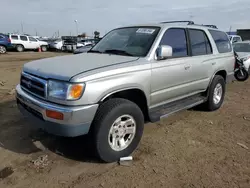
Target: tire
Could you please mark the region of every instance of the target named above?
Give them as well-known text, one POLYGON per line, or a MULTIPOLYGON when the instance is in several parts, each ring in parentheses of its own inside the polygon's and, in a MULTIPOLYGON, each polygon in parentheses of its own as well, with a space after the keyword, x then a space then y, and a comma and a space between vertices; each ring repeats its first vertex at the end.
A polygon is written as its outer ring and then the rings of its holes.
POLYGON ((99 107, 92 125, 93 131, 92 129, 91 133, 94 139, 94 147, 98 158, 102 161, 107 163, 112 162, 118 161, 122 157, 130 155, 137 147, 141 139, 143 133, 144 127, 144 117, 142 112, 140 108, 134 103, 128 100, 124 99, 117 98, 115 99, 111 99, 105 102, 99 107), (123 123, 126 121, 129 125, 127 126, 133 134, 128 134, 124 132, 123 123), (122 122, 115 124, 116 120, 120 118, 122 122), (112 146, 112 142, 117 144, 116 146, 112 146), (123 142, 120 137, 123 137, 123 142), (132 124, 133 120, 135 124, 132 124), (111 135, 111 129, 113 132, 111 135), (117 128, 121 126, 121 128, 117 128), (121 143, 123 143, 123 147, 121 143))
POLYGON ((208 98, 206 102, 203 106, 207 111, 214 111, 220 108, 224 100, 226 85, 226 83, 223 77, 219 75, 215 75, 211 84, 210 85, 208 92, 208 98), (219 94, 216 96, 220 96, 215 99, 215 92, 216 88, 220 94, 216 93, 219 94))
POLYGON ((5 54, 7 51, 6 47, 2 45, 0 45, 0 54, 5 54))
POLYGON ((23 52, 24 50, 24 46, 22 45, 18 45, 17 44, 16 49, 18 52, 23 52))
POLYGON ((246 81, 249 77, 249 73, 244 69, 240 70, 239 70, 234 73, 234 77, 235 75, 236 80, 241 82, 246 81))
POLYGON ((46 52, 47 50, 47 46, 41 46, 41 50, 42 52, 46 52))

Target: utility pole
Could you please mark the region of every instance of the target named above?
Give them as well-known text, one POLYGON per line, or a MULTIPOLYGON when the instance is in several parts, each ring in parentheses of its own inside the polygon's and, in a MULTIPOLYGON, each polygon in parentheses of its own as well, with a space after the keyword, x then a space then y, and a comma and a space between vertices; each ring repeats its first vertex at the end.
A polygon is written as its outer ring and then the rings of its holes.
POLYGON ((76 36, 78 36, 78 21, 76 20, 73 21, 76 23, 76 36))
POLYGON ((191 11, 189 17, 191 22, 192 21, 193 21, 194 16, 193 15, 191 11))
POLYGON ((231 35, 231 32, 232 26, 230 26, 229 31, 229 35, 231 35))
POLYGON ((21 21, 21 27, 22 35, 24 33, 23 30, 23 23, 21 21))

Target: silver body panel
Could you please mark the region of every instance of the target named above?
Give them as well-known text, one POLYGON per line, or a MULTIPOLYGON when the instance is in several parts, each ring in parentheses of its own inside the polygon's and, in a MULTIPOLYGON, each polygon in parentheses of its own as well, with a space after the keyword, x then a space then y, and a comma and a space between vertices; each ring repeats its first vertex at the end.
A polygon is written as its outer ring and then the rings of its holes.
MULTIPOLYGON (((23 72, 30 74, 35 75, 47 80, 52 79, 77 83, 85 82, 86 86, 83 96, 79 100, 73 101, 67 101, 59 100, 47 101, 52 107, 55 103, 58 105, 66 105, 66 108, 75 108, 71 106, 94 106, 93 114, 87 114, 91 118, 86 121, 88 121, 94 117, 98 105, 96 105, 108 96, 119 91, 131 89, 139 89, 146 95, 147 104, 149 109, 198 93, 205 92, 214 76, 217 72, 222 70, 226 72, 229 77, 234 74, 234 58, 233 51, 226 53, 220 54, 217 49, 214 41, 208 30, 209 28, 198 26, 182 26, 167 24, 158 24, 154 25, 150 24, 150 26, 155 26, 162 27, 146 57, 134 57, 93 53, 86 53, 75 55, 64 56, 39 60, 28 63, 24 65, 23 72), (155 52, 165 31, 170 28, 178 28, 190 28, 199 29, 205 31, 211 43, 213 54, 207 55, 178 58, 172 58, 160 61, 156 60, 155 52)), ((79 121, 75 120, 79 124, 83 119, 88 117, 84 114, 79 121)), ((34 97, 26 93, 31 99, 34 97)), ((53 120, 46 119, 48 122, 53 120)))

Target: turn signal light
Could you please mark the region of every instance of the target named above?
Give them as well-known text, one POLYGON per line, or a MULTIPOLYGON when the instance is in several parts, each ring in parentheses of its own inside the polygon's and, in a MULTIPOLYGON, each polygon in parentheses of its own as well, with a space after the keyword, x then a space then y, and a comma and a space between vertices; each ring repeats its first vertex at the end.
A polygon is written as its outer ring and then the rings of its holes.
POLYGON ((50 110, 46 110, 46 116, 50 118, 59 120, 63 120, 64 116, 63 113, 50 110))
POLYGON ((82 86, 84 85, 78 84, 74 85, 71 86, 69 95, 71 99, 77 99, 81 97, 83 90, 84 87, 82 86))

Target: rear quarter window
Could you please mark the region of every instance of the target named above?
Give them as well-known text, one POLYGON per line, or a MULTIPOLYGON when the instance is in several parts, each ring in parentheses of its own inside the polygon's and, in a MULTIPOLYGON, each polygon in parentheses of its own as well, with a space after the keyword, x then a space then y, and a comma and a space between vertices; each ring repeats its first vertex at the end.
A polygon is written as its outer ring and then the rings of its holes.
POLYGON ((18 40, 18 36, 16 35, 11 35, 11 39, 16 40, 18 40))
POLYGON ((230 42, 229 39, 229 38, 226 33, 219 31, 213 30, 209 30, 210 33, 214 41, 215 42, 219 53, 225 53, 230 52, 232 51, 232 47, 230 42))

